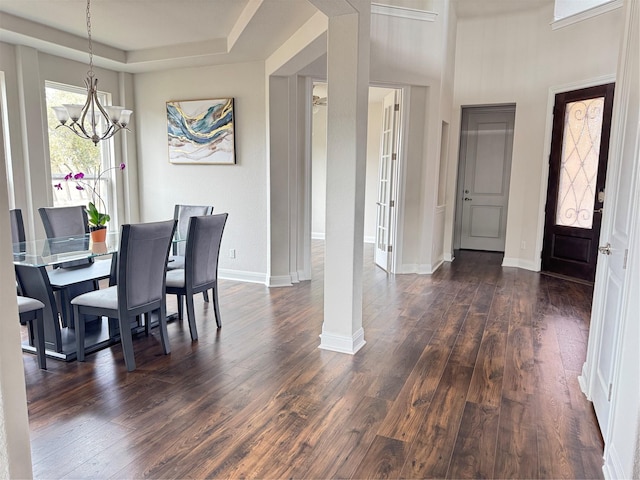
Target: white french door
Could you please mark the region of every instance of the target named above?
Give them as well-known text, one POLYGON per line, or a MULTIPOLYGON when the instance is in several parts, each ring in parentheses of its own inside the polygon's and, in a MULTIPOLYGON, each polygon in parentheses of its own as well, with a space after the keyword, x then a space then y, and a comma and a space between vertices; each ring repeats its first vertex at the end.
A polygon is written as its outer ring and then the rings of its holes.
POLYGON ((390 257, 393 241, 393 213, 395 193, 394 189, 395 173, 397 162, 399 119, 400 91, 397 90, 386 95, 383 101, 383 117, 379 169, 376 226, 375 263, 386 271, 390 271, 390 257))

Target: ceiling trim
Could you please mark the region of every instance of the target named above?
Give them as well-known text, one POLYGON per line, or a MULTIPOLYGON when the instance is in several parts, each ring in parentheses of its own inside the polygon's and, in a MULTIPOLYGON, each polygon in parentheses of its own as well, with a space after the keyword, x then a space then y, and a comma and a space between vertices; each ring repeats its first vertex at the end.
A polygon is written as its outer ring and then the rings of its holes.
POLYGON ((438 14, 434 12, 404 7, 376 3, 372 3, 371 8, 371 13, 373 14, 404 18, 429 22, 434 22, 436 19, 438 14))

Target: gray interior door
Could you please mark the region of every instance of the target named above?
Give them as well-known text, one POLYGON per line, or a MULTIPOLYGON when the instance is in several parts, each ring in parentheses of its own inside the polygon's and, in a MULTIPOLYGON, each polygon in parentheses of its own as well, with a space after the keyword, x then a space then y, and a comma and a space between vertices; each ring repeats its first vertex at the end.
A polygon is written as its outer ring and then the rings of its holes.
POLYGON ((458 193, 460 240, 460 248, 477 250, 504 251, 505 244, 507 212, 515 114, 515 106, 498 106, 496 107, 472 107, 463 109, 461 138, 460 167, 462 176, 458 193))

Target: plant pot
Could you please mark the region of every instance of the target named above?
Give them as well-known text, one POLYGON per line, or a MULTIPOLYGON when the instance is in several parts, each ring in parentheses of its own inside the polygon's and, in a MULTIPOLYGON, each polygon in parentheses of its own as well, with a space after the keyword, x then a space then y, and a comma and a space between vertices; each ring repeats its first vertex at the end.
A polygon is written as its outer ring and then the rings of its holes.
POLYGON ((101 229, 96 229, 91 231, 90 233, 92 242, 97 243, 104 243, 106 240, 107 229, 105 228, 99 228, 101 229))

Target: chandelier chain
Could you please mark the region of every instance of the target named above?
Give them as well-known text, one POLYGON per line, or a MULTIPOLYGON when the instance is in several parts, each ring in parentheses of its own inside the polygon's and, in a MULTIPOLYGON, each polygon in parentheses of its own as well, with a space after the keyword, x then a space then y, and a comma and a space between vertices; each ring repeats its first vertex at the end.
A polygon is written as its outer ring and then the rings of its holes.
POLYGON ((89 76, 92 77, 94 76, 93 71, 93 51, 92 47, 91 24, 90 1, 91 0, 87 0, 86 18, 87 32, 88 36, 89 54, 89 63, 90 69, 88 73, 89 76))

